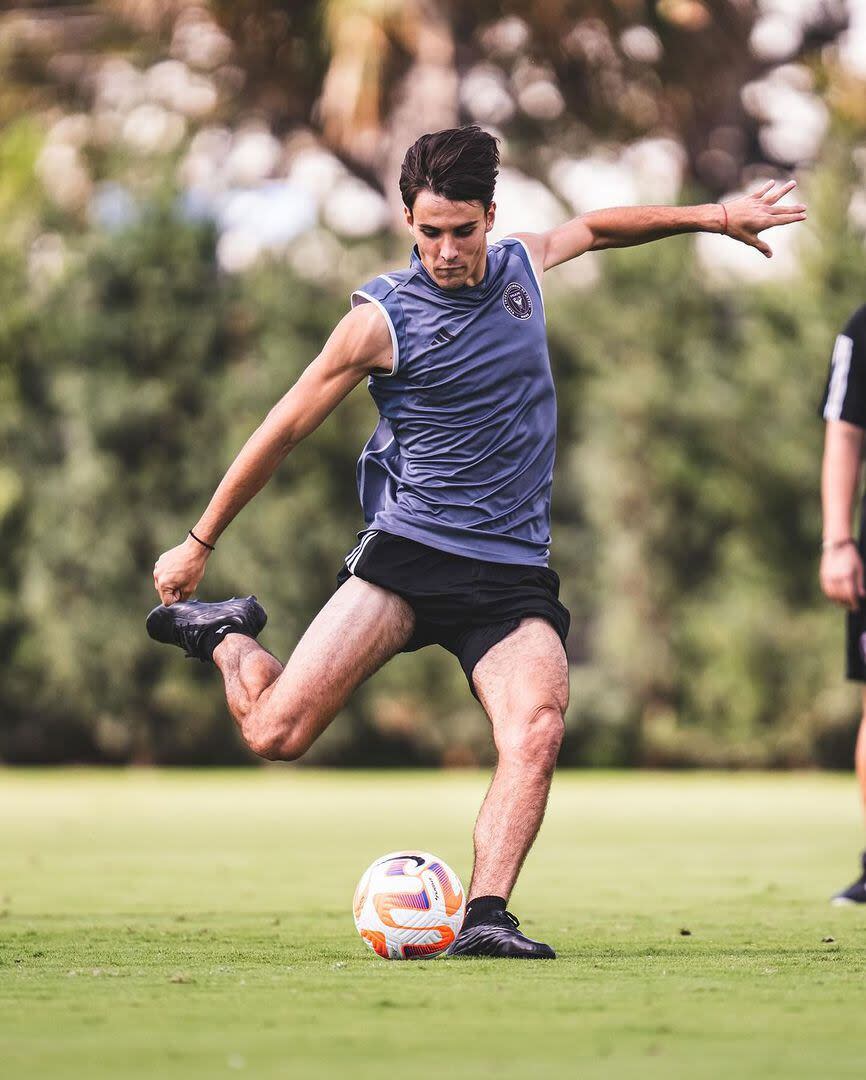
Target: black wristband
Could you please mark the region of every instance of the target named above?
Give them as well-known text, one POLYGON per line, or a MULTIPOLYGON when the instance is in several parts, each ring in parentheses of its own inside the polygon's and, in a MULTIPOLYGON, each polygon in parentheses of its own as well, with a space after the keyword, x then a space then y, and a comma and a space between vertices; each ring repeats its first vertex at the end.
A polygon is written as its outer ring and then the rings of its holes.
POLYGON ((190 529, 187 534, 194 539, 198 543, 210 551, 215 551, 215 545, 212 545, 202 540, 190 529))

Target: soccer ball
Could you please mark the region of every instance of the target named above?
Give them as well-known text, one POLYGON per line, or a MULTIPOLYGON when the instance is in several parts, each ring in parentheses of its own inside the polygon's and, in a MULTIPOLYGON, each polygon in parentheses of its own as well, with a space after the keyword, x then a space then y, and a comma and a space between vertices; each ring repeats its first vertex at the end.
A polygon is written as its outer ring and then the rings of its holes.
POLYGON ((443 860, 424 852, 404 851, 389 854, 377 859, 363 874, 355 892, 353 906, 356 929, 371 949, 385 959, 419 959, 436 957, 445 951, 459 932, 465 913, 465 894, 459 879, 443 860))

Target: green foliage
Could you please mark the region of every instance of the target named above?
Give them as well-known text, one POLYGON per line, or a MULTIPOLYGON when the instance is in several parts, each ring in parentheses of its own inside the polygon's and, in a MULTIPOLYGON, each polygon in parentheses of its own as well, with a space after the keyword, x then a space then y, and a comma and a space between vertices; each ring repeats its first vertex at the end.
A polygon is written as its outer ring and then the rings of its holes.
POLYGON ((97 239, 48 296, 28 293, 22 266, 7 266, 7 290, 16 291, 22 312, 3 345, 3 372, 13 391, 6 421, 10 454, 27 493, 13 547, 18 575, 7 608, 13 639, 12 678, 3 688, 4 740, 12 757, 126 757, 131 753, 156 754, 169 717, 155 694, 155 661, 141 645, 141 614, 147 599, 147 575, 167 523, 174 524, 218 470, 190 462, 188 448, 209 442, 215 416, 201 386, 215 370, 226 369, 232 342, 222 313, 225 288, 216 278, 212 235, 183 227, 157 212, 139 228, 115 240, 97 239))
POLYGON ((33 183, 34 165, 41 142, 41 134, 36 124, 30 118, 21 118, 0 132, 0 218, 7 230, 6 240, 10 239, 9 230, 13 228, 18 235, 23 235, 27 227, 32 221, 39 203, 39 197, 33 183))
MULTIPOLYGON (((0 581, 0 633, 7 648, 7 675, 0 690, 0 754, 11 760, 233 761, 249 757, 234 736, 214 673, 153 645, 143 632, 143 618, 155 601, 150 572, 157 554, 183 537, 243 441, 316 353, 347 305, 272 265, 239 284, 217 274, 212 231, 183 224, 165 210, 156 209, 121 236, 92 238, 47 296, 30 291, 23 261, 7 253, 0 269, 0 383, 4 388, 0 418, 4 450, 0 481, 0 521, 6 556, 0 581)), ((360 389, 289 462, 222 542, 201 591, 205 597, 257 590, 273 613, 269 647, 285 656, 333 589, 335 575, 362 522, 354 485, 355 458, 375 423, 372 405, 360 389)), ((384 731, 374 728, 370 692, 358 694, 337 733, 318 750, 328 760, 347 741, 355 759, 437 761, 443 749, 434 738, 415 740, 414 709, 430 692, 429 680, 454 686, 440 659, 426 664, 417 683, 402 672, 391 679, 384 731)))
MULTIPOLYGON (((687 241, 677 241, 612 256, 605 289, 596 291, 587 305, 562 304, 550 313, 558 335, 580 340, 581 357, 596 361, 590 376, 568 384, 565 407, 583 412, 583 435, 560 470, 559 483, 583 492, 592 544, 593 598, 576 633, 591 645, 574 669, 572 723, 579 733, 570 758, 665 764, 781 765, 850 763, 857 704, 854 695, 841 696, 842 623, 818 594, 816 549, 820 531, 818 480, 823 427, 816 414, 832 338, 866 292, 866 276, 858 241, 839 232, 826 237, 820 255, 796 284, 717 293, 705 289, 687 241)), ((586 572, 576 561, 563 574, 568 584, 586 572)))
MULTIPOLYGON (((602 283, 577 295, 551 277, 548 312, 561 418, 554 495, 554 562, 574 617, 571 637, 572 703, 564 760, 573 763, 840 765, 849 762, 857 702, 841 680, 841 620, 817 593, 818 468, 822 430, 816 411, 832 337, 866 292, 861 241, 848 233, 838 209, 848 179, 836 164, 812 181, 821 239, 807 257, 801 279, 781 286, 723 290, 706 285, 685 238, 606 256, 602 283)), ((0 636, 7 665, 0 688, 0 756, 10 760, 225 762, 250 760, 233 733, 215 673, 147 640, 142 620, 154 602, 150 570, 158 553, 182 539, 243 441, 316 353, 347 305, 341 289, 307 284, 276 263, 237 279, 217 271, 214 234, 156 205, 129 231, 108 237, 87 233, 67 252, 65 274, 47 285, 9 243, 0 252, 0 636)), ((284 657, 333 590, 334 576, 362 523, 355 488, 355 460, 376 419, 368 394, 360 387, 289 460, 225 535, 200 592, 204 598, 255 591, 272 613, 264 642, 284 657)), ((431 763, 484 761, 492 755, 485 719, 451 656, 430 648, 391 663, 357 694, 311 756, 320 761, 431 763)))

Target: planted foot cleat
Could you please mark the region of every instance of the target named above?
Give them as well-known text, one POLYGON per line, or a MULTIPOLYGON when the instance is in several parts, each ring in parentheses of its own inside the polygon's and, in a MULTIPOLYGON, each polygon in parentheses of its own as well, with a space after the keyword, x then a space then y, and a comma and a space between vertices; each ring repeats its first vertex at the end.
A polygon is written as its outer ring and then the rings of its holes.
POLYGON ((530 939, 518 930, 519 920, 507 910, 497 910, 485 916, 483 920, 462 929, 446 954, 450 957, 471 956, 529 959, 555 959, 556 954, 549 945, 530 939))
POLYGON ((255 596, 236 598, 216 603, 206 603, 195 599, 177 602, 169 606, 160 605, 152 610, 146 619, 146 629, 151 638, 162 643, 176 645, 183 649, 187 656, 206 662, 212 661, 214 648, 230 633, 238 633, 255 639, 267 623, 267 615, 255 596))
POLYGON ((838 893, 831 898, 831 903, 836 906, 843 906, 853 904, 866 904, 866 850, 861 854, 861 876, 844 891, 838 893))

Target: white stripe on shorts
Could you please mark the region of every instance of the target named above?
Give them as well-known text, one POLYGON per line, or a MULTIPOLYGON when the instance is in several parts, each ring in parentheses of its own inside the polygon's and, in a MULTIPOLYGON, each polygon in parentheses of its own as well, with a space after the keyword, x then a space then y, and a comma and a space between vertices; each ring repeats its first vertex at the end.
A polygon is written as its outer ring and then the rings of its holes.
POLYGON ((843 334, 837 336, 832 355, 832 371, 826 406, 823 415, 824 419, 830 421, 838 421, 841 417, 847 390, 853 344, 852 339, 843 334))
MULTIPOLYGON (((344 562, 347 567, 349 563, 360 549, 361 544, 359 543, 345 558, 344 562)), ((363 535, 366 536, 366 534, 363 535)))
POLYGON ((378 534, 378 530, 372 530, 364 535, 360 543, 346 559, 346 566, 349 571, 353 573, 364 551, 372 538, 378 534))

